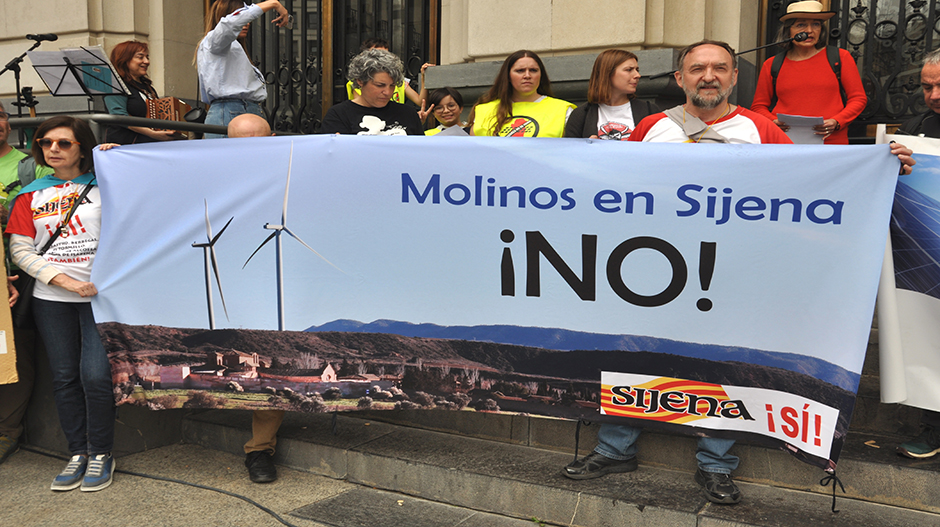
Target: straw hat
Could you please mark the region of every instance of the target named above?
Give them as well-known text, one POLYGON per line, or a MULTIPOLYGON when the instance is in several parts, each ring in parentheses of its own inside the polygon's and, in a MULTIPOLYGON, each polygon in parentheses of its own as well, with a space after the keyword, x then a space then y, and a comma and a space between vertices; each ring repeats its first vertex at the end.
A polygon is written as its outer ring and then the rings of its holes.
POLYGON ((797 18, 827 20, 836 14, 834 11, 823 11, 822 2, 811 0, 809 1, 799 1, 791 3, 787 8, 787 14, 780 18, 780 21, 797 18))

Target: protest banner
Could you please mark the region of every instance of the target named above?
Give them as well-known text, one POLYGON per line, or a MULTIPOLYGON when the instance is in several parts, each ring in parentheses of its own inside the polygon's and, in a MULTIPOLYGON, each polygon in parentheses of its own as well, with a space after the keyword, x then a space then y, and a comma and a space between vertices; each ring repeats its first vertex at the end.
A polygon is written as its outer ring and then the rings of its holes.
POLYGON ((897 403, 940 412, 940 327, 937 323, 940 318, 940 241, 939 233, 940 188, 937 177, 940 171, 940 140, 920 137, 887 135, 879 138, 881 142, 900 141, 913 150, 917 163, 911 175, 901 178, 897 186, 891 220, 891 234, 887 245, 879 294, 878 307, 881 399, 886 403, 897 403))
POLYGON ((123 147, 95 154, 103 202, 101 243, 94 267, 96 319, 112 361, 119 402, 162 407, 283 408, 300 411, 412 408, 518 412, 639 424, 758 441, 783 448, 820 467, 834 467, 850 419, 868 339, 898 163, 885 146, 702 145, 640 144, 583 140, 316 136, 261 138, 123 147))

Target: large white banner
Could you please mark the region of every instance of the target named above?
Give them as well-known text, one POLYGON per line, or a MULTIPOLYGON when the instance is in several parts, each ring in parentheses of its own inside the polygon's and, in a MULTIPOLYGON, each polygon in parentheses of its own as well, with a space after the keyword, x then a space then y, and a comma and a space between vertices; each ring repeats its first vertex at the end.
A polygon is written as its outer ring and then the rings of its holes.
MULTIPOLYGON (((537 139, 302 136, 124 146, 95 156, 104 205, 102 237, 93 276, 100 293, 93 304, 98 322, 140 327, 197 328, 181 332, 137 334, 135 345, 112 324, 102 324, 109 351, 138 353, 119 357, 127 378, 157 392, 170 386, 210 387, 213 379, 245 378, 239 389, 260 378, 305 378, 308 383, 341 381, 381 380, 399 387, 491 400, 502 409, 568 416, 599 415, 601 372, 646 375, 784 392, 835 408, 808 436, 829 435, 809 453, 822 465, 835 460, 848 424, 866 348, 898 165, 886 146, 697 145, 537 139), (255 345, 261 330, 278 330, 279 322, 288 332, 255 345), (153 359, 154 347, 178 355, 153 359), (429 364, 438 383, 427 389, 429 364), (832 455, 819 455, 832 440, 832 455), (218 331, 207 333, 211 316, 218 331)), ((706 427, 754 435, 753 425, 706 427)))

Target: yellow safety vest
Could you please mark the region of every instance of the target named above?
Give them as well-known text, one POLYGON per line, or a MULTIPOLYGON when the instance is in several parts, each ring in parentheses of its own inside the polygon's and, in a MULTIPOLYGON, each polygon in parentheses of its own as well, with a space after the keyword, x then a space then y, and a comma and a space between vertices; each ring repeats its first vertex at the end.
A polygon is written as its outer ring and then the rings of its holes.
MULTIPOLYGON (((517 102, 512 104, 512 114, 497 135, 504 137, 563 137, 566 116, 569 110, 574 109, 575 105, 566 101, 547 96, 536 102, 517 102)), ((492 136, 496 120, 496 112, 500 101, 496 100, 477 105, 475 109, 475 121, 473 127, 473 134, 477 136, 492 136)))
MULTIPOLYGON (((390 99, 392 101, 404 104, 406 100, 405 89, 405 83, 396 87, 390 99)), ((361 91, 357 88, 353 88, 353 81, 348 81, 346 85, 347 95, 348 99, 351 100, 361 91)))

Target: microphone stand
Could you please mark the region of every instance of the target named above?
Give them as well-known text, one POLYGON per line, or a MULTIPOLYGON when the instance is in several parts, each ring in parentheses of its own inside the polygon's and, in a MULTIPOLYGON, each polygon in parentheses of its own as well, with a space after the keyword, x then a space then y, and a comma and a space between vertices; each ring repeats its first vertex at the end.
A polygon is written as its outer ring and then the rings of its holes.
MULTIPOLYGON (((780 41, 756 47, 751 49, 736 53, 735 56, 739 56, 748 53, 766 48, 791 42, 795 40, 802 41, 806 39, 805 33, 798 33, 797 35, 780 41)), ((672 71, 660 73, 649 77, 650 81, 651 80, 675 74, 679 70, 672 70, 672 71)))
MULTIPOLYGON (((7 71, 14 72, 16 93, 16 103, 13 104, 17 107, 17 117, 22 117, 22 109, 23 105, 20 85, 21 81, 20 75, 21 71, 20 65, 28 52, 36 49, 41 45, 41 41, 37 41, 34 45, 17 57, 11 60, 0 72, 0 76, 7 71)), ((23 129, 18 129, 19 147, 22 148, 25 146, 25 133, 23 129)))

